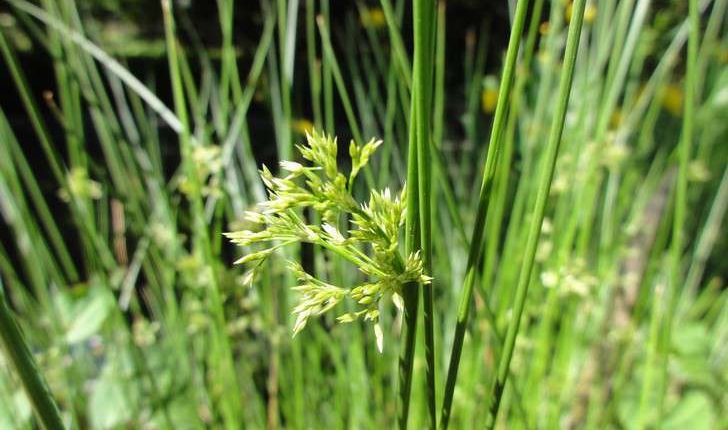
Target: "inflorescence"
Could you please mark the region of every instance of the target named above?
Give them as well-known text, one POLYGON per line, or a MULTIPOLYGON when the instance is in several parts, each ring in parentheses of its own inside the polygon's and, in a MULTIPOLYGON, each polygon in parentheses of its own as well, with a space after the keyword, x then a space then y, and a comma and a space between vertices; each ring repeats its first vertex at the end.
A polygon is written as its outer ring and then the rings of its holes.
POLYGON ((352 195, 353 182, 382 142, 373 139, 361 147, 352 141, 349 147, 352 167, 348 178, 337 169, 337 139, 315 131, 307 136, 307 146, 297 145, 297 149, 310 166, 291 161, 280 161, 280 168, 288 173, 285 177, 275 177, 265 165, 259 173, 268 191, 268 200, 259 204, 259 210, 245 213, 246 220, 261 227, 256 230, 244 230, 225 234, 233 243, 246 247, 260 243, 264 244, 264 249, 247 254, 235 263, 251 265, 243 281, 250 286, 266 260, 278 249, 298 243, 309 243, 317 245, 353 264, 366 276, 368 282, 349 288, 332 285, 308 273, 295 261, 287 260, 287 268, 297 279, 295 290, 301 294, 299 302, 292 312, 297 316, 293 329, 294 335, 303 330, 310 316, 318 316, 330 310, 347 297, 358 304, 362 309, 337 316, 337 322, 347 323, 362 319, 373 323, 378 349, 382 350, 383 336, 379 321, 379 304, 383 298, 390 298, 399 310, 403 308, 402 289, 409 284, 428 284, 432 279, 425 274, 419 253, 402 256, 399 247, 400 231, 404 224, 406 207, 403 190, 399 196, 393 196, 389 189, 382 191, 371 190, 368 202, 360 203, 352 195), (305 207, 316 213, 320 223, 308 224, 300 213, 305 207))

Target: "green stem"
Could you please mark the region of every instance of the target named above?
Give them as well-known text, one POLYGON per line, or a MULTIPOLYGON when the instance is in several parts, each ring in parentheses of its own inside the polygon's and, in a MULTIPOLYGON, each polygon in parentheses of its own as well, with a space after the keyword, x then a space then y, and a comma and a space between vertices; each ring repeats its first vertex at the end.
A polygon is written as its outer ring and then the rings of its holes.
POLYGON ((225 427, 231 429, 239 427, 242 414, 241 408, 242 404, 230 344, 226 332, 226 325, 223 304, 217 278, 214 272, 215 260, 212 250, 204 214, 198 170, 193 159, 193 150, 186 104, 182 85, 178 58, 172 6, 169 0, 162 0, 168 58, 176 114, 181 125, 180 138, 182 160, 187 178, 192 183, 189 198, 192 209, 194 240, 195 246, 200 248, 204 266, 210 271, 210 306, 213 316, 213 349, 210 359, 220 373, 219 380, 224 388, 225 394, 221 397, 222 411, 225 427))
POLYGON ((529 228, 525 251, 518 282, 513 311, 513 318, 508 327, 502 355, 499 360, 497 374, 491 392, 491 400, 488 417, 486 423, 486 428, 493 428, 496 422, 498 411, 509 372, 510 364, 514 349, 534 264, 536 250, 540 236, 547 200, 551 186, 568 104, 582 25, 585 6, 585 0, 576 0, 573 5, 572 17, 570 22, 559 86, 558 98, 547 145, 532 219, 529 228))
MULTIPOLYGON (((404 311, 404 323, 402 336, 405 341, 400 353, 399 373, 398 404, 399 408, 398 415, 399 429, 406 429, 408 418, 414 356, 419 302, 419 285, 415 283, 410 283, 403 288, 404 311)), ((419 235, 418 170, 416 138, 415 133, 411 131, 409 141, 406 198, 408 210, 406 215, 405 238, 405 249, 407 254, 414 251, 416 247, 420 242, 419 235)), ((414 111, 411 115, 412 130, 414 130, 415 118, 414 111)))
POLYGON ((393 62, 398 66, 398 70, 403 81, 408 89, 412 87, 412 78, 410 73, 411 69, 398 24, 390 0, 379 0, 386 20, 390 38, 390 42, 392 45, 393 58, 397 61, 393 62))
POLYGON ((290 6, 297 6, 297 0, 293 0, 289 3, 284 0, 277 0, 277 12, 279 35, 279 52, 280 58, 279 62, 280 74, 280 94, 282 114, 281 140, 278 155, 280 160, 286 160, 291 159, 292 151, 291 120, 292 113, 291 102, 291 89, 293 77, 293 57, 295 54, 295 50, 290 49, 289 37, 295 37, 295 25, 290 25, 289 19, 289 12, 293 11, 294 13, 290 15, 295 22, 297 7, 290 6))
POLYGON ((353 138, 357 142, 364 142, 357 121, 341 70, 336 59, 328 29, 326 25, 326 21, 324 15, 318 15, 317 20, 318 27, 321 36, 323 53, 335 81, 347 119, 351 128, 353 138))
POLYGON ((306 0, 306 50, 309 79, 310 93, 313 115, 313 123, 317 129, 322 129, 323 122, 321 100, 321 61, 317 58, 316 43, 316 36, 315 0, 306 0))
MULTIPOLYGON (((323 115, 324 129, 330 133, 334 133, 335 125, 333 94, 332 70, 332 66, 325 52, 322 58, 321 78, 323 99, 323 115)), ((330 9, 329 0, 321 0, 321 15, 323 18, 317 18, 317 22, 322 21, 327 30, 330 25, 330 9)))
POLYGON ((21 331, 10 310, 0 283, 0 339, 4 348, 6 356, 15 368, 37 415, 45 428, 50 430, 63 429, 64 427, 59 410, 33 357, 21 331))
POLYGON ((480 191, 476 218, 470 245, 462 295, 459 305, 453 344, 447 376, 440 419, 440 427, 445 430, 448 426, 452 405, 452 401, 462 349, 466 326, 468 320, 475 278, 476 266, 480 260, 481 248, 486 220, 487 209, 496 169, 496 161, 502 143, 501 138, 508 109, 507 102, 511 92, 515 70, 515 65, 528 7, 528 0, 519 0, 517 4, 510 38, 507 50, 502 79, 502 88, 499 93, 486 159, 480 191))
MULTIPOLYGON (((685 240, 684 233, 687 212, 688 172, 690 157, 691 143, 694 137, 694 126, 696 89, 700 27, 700 14, 697 0, 689 0, 689 17, 690 29, 688 38, 686 76, 685 81, 685 96, 681 138, 677 149, 678 163, 678 175, 676 187, 674 215, 672 229, 672 236, 670 253, 672 270, 668 284, 667 297, 668 302, 660 344, 661 365, 660 382, 657 409, 657 418, 661 419, 663 414, 665 390, 668 386, 664 382, 667 377, 667 367, 671 344, 672 325, 674 320, 674 316, 683 285, 680 284, 682 274, 681 263, 685 240)), ((643 389, 650 389, 644 384, 643 389)))
MULTIPOLYGON (((433 70, 433 53, 435 6, 434 0, 418 0, 413 3, 414 34, 413 89, 411 109, 415 112, 416 120, 414 121, 417 146, 419 219, 420 225, 420 247, 425 273, 432 274, 431 189, 431 131, 430 127, 432 115, 431 94, 433 70)), ((435 380, 435 356, 433 294, 433 283, 423 285, 423 312, 425 336, 425 365, 426 395, 429 423, 429 428, 437 428, 437 418, 435 380)))

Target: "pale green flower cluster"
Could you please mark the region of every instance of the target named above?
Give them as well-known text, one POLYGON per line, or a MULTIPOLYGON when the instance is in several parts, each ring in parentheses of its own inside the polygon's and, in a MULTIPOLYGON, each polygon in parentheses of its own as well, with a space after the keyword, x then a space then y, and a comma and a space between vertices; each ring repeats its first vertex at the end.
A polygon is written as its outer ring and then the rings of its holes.
POLYGON ((193 194, 199 191, 202 196, 215 196, 220 197, 222 192, 218 175, 221 171, 223 167, 222 152, 220 146, 216 145, 208 145, 204 146, 194 146, 192 153, 192 158, 194 162, 197 183, 193 182, 186 174, 179 177, 177 185, 180 191, 188 195, 193 194), (194 189, 199 186, 199 190, 194 189))
POLYGON ((294 335, 304 329, 309 317, 323 314, 347 298, 362 306, 360 310, 341 315, 336 319, 343 324, 361 319, 373 322, 378 348, 382 348, 382 331, 379 325, 379 304, 383 298, 390 298, 400 311, 403 306, 401 291, 409 283, 429 283, 432 279, 425 274, 420 254, 401 255, 399 247, 400 231, 404 224, 406 207, 403 193, 394 197, 388 188, 380 192, 372 190, 367 203, 358 203, 351 194, 353 181, 382 142, 372 140, 361 147, 352 141, 349 148, 352 167, 348 178, 340 172, 337 163, 337 143, 335 138, 314 131, 307 135, 307 145, 297 147, 303 158, 311 163, 309 167, 293 161, 280 162, 281 169, 289 173, 284 177, 275 177, 264 165, 261 175, 269 194, 268 200, 259 204, 260 211, 246 213, 246 220, 260 226, 259 230, 244 230, 225 234, 232 242, 245 247, 260 243, 266 244, 263 250, 248 254, 235 263, 252 265, 243 280, 249 285, 268 257, 281 247, 302 242, 316 244, 354 264, 367 278, 367 283, 349 288, 339 287, 315 278, 294 261, 288 261, 288 268, 297 278, 298 284, 294 289, 302 295, 293 312, 297 317, 293 330, 294 335), (299 212, 303 208, 311 208, 321 219, 320 225, 307 223, 299 212))
POLYGON ((67 174, 67 188, 59 190, 59 197, 66 202, 70 202, 72 198, 87 199, 92 199, 96 200, 102 197, 102 189, 101 184, 93 180, 89 177, 88 172, 85 168, 75 167, 70 170, 67 174))

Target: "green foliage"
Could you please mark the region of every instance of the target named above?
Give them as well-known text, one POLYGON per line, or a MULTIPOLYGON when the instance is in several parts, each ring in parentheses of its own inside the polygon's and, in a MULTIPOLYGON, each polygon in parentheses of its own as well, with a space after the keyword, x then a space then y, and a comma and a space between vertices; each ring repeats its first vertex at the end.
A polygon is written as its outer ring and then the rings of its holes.
MULTIPOLYGON (((233 0, 217 0, 219 28, 204 23, 180 2, 131 2, 151 18, 164 16, 164 40, 154 41, 154 52, 167 58, 148 74, 113 57, 138 49, 114 27, 93 25, 83 2, 9 0, 0 17, 0 67, 9 70, 7 98, 18 97, 23 112, 0 111, 0 276, 6 300, 0 368, 0 427, 24 429, 57 423, 74 428, 374 428, 481 427, 485 422, 498 428, 725 428, 728 328, 725 221, 728 203, 726 0, 655 1, 514 1, 510 50, 501 56, 491 29, 508 27, 508 20, 492 26, 443 2, 382 0, 348 9, 324 0, 280 0, 241 10, 233 0), (16 48, 47 59, 52 80, 36 82, 16 48), (577 21, 585 6, 581 38, 567 37, 577 21), (559 79, 574 60, 573 81, 559 79), (357 142, 338 149, 336 135, 357 142), (260 167, 277 155, 280 169, 260 167), (215 34, 199 43, 198 30, 215 34), (247 34, 259 40, 249 53, 247 34), (240 33, 239 21, 252 23, 240 33)), ((107 1, 113 11, 126 2, 107 1)))

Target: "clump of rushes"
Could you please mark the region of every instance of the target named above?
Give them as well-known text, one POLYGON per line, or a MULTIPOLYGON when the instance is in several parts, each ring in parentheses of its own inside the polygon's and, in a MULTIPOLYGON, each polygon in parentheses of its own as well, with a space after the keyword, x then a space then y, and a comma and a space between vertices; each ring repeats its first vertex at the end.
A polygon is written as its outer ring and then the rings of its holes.
POLYGON ((297 149, 310 166, 291 161, 280 161, 280 168, 288 174, 284 177, 275 177, 265 165, 259 173, 268 191, 268 200, 259 204, 259 211, 246 212, 245 219, 263 228, 256 230, 244 230, 225 234, 233 243, 246 247, 260 243, 264 244, 264 249, 249 253, 235 263, 251 265, 244 278, 244 283, 250 285, 267 260, 275 251, 288 245, 305 242, 318 245, 356 266, 366 277, 366 282, 350 288, 333 285, 308 273, 297 262, 288 260, 287 267, 298 279, 295 289, 302 295, 293 311, 297 318, 293 328, 294 335, 302 330, 310 317, 324 314, 348 297, 362 309, 340 315, 336 319, 343 324, 362 319, 373 323, 377 346, 381 353, 383 345, 382 329, 379 324, 379 306, 384 298, 390 299, 401 312, 403 307, 402 290, 407 283, 431 283, 431 278, 425 274, 419 253, 400 254, 399 237, 404 224, 406 207, 402 194, 393 196, 389 189, 381 191, 371 190, 368 202, 360 203, 352 195, 352 187, 356 177, 382 142, 373 139, 361 147, 352 141, 348 149, 352 166, 348 177, 339 171, 337 160, 337 139, 314 130, 307 136, 307 146, 297 145, 297 149), (307 223, 299 212, 303 208, 309 208, 319 215, 320 225, 307 223))

